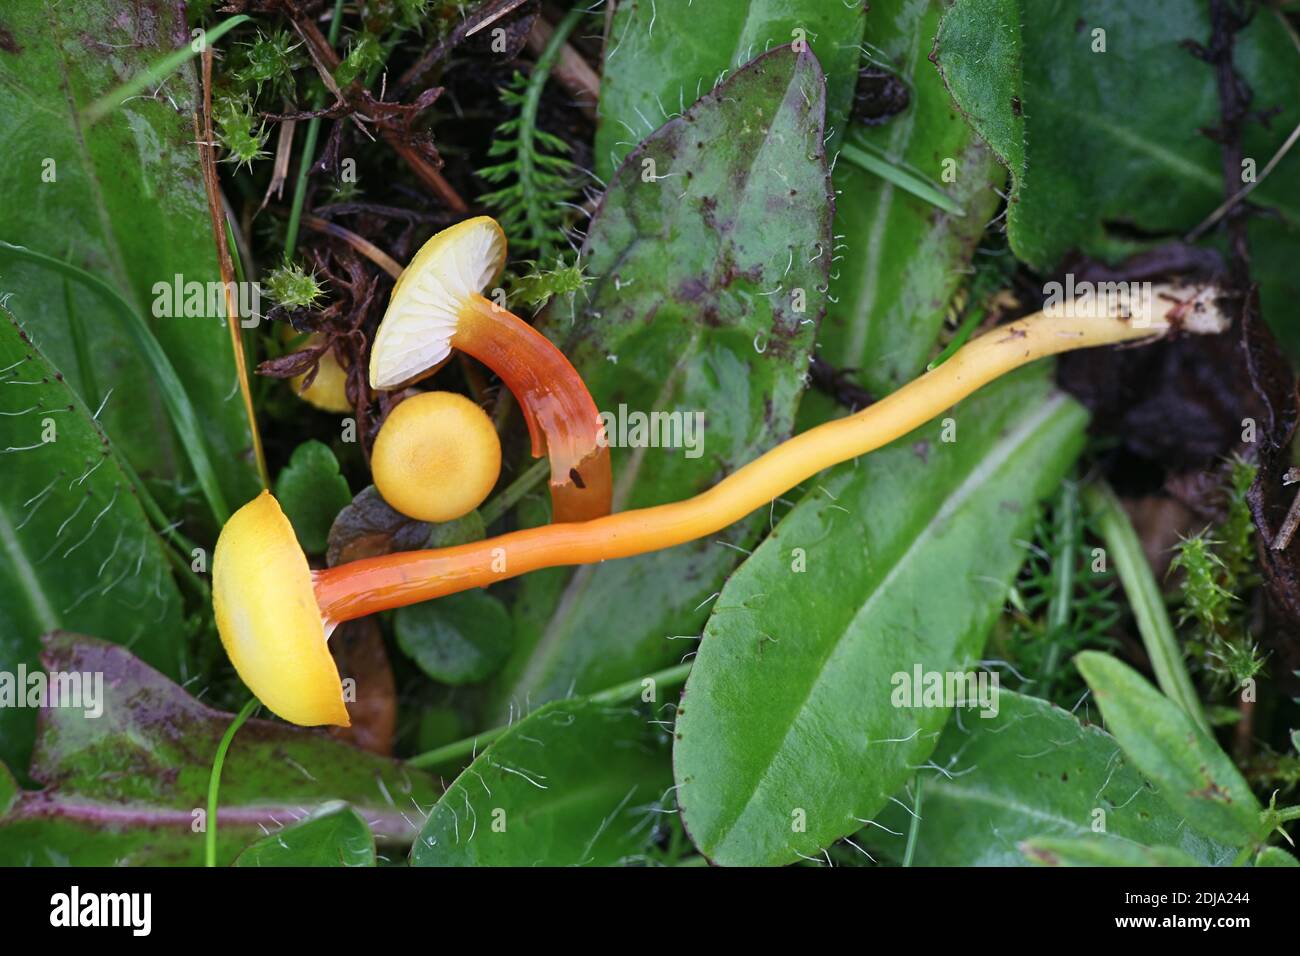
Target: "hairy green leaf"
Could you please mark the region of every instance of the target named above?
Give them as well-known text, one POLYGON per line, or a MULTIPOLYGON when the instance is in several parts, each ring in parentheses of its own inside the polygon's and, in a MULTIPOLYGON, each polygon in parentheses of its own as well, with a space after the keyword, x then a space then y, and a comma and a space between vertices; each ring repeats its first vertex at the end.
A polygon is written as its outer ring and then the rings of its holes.
POLYGON ((863 27, 863 10, 854 4, 822 0, 750 0, 746 3, 697 3, 693 0, 630 0, 617 5, 605 54, 598 113, 600 121, 595 148, 598 175, 607 180, 631 150, 668 120, 685 114, 688 107, 728 75, 774 47, 800 42, 815 55, 827 76, 826 117, 832 149, 844 130, 856 81, 863 27))
MULTIPOLYGON (((5 28, 11 40, 0 52, 0 137, 7 159, 0 167, 0 195, 25 199, 0 204, 0 239, 28 247, 102 279, 121 294, 137 316, 145 317, 202 423, 221 493, 234 507, 256 491, 248 423, 237 396, 235 366, 220 297, 199 286, 193 311, 172 299, 177 284, 220 282, 196 147, 193 115, 198 95, 194 69, 188 63, 146 93, 130 98, 92 126, 80 112, 98 97, 144 71, 163 54, 191 42, 182 7, 141 8, 97 0, 69 5, 42 0, 18 0, 5 6, 5 28)), ((75 390, 94 408, 107 398, 102 421, 142 477, 171 480, 188 474, 168 421, 175 417, 131 331, 104 318, 105 304, 96 294, 38 264, 6 261, 0 276, 0 293, 13 292, 12 308, 18 308, 75 390)))
POLYGON ((367 823, 357 811, 345 804, 324 805, 306 820, 277 831, 250 845, 237 856, 232 865, 240 867, 364 867, 376 865, 375 839, 367 823))
POLYGON ((1159 692, 1129 666, 1107 654, 1091 651, 1076 656, 1077 666, 1093 692, 1108 727, 1134 765, 1157 786, 1160 796, 1187 819, 1187 824, 1204 835, 1240 848, 1262 837, 1261 808, 1245 780, 1214 739, 1173 702, 1159 692))
MULTIPOLYGON (((95 639, 59 632, 47 638, 42 661, 52 671, 103 674, 103 714, 96 718, 67 706, 44 711, 31 774, 45 789, 24 792, 0 821, 0 865, 59 865, 74 860, 80 865, 196 865, 203 859, 204 809, 212 759, 233 715, 211 710, 121 648, 95 639)), ((271 721, 251 720, 238 731, 225 763, 220 792, 218 862, 228 863, 253 840, 301 819, 331 801, 343 800, 360 812, 381 844, 403 846, 413 839, 423 809, 435 802, 439 788, 427 775, 350 746, 319 730, 306 730, 271 721)))
POLYGON ((789 863, 859 829, 858 819, 872 817, 931 752, 951 706, 897 696, 899 678, 910 681, 915 671, 944 674, 975 669, 988 630, 1002 608, 1040 498, 1053 489, 1081 447, 1086 413, 1068 397, 1053 392, 1041 366, 1003 379, 956 407, 945 421, 932 423, 881 450, 828 472, 729 581, 714 605, 678 716, 674 760, 684 823, 700 851, 719 864, 750 865, 789 863))
MULTIPOLYGON (((930 761, 936 769, 925 771, 913 863, 920 866, 1022 866, 1027 862, 1020 848, 1025 841, 1086 839, 1101 833, 1133 847, 1171 846, 1205 866, 1231 863, 1235 851, 1205 838, 1183 825, 1182 816, 1167 805, 1129 762, 1112 736, 1043 700, 1006 691, 1001 693, 998 715, 989 719, 965 716, 947 727, 930 761)), ((890 857, 902 859, 906 834, 915 822, 907 809, 893 803, 861 837, 890 857)), ((911 808, 910 797, 899 793, 900 800, 911 808)))
POLYGON ((869 67, 894 73, 908 86, 908 107, 879 126, 854 128, 846 142, 866 144, 877 155, 931 184, 962 211, 944 211, 853 161, 842 151, 833 169, 837 194, 832 300, 819 335, 819 355, 836 367, 856 369, 859 383, 877 395, 892 391, 921 371, 935 344, 950 303, 972 259, 976 245, 999 200, 995 188, 1005 177, 992 153, 957 112, 929 57, 943 4, 938 0, 884 0, 872 3, 866 17, 869 67))
MULTIPOLYGON (((624 447, 635 436, 612 435, 616 510, 654 505, 696 494, 789 434, 802 388, 826 279, 827 255, 809 263, 830 241, 829 186, 822 143, 823 83, 815 58, 784 48, 759 58, 650 137, 621 167, 591 223, 583 254, 593 278, 583 312, 552 306, 546 326, 587 382, 599 408, 627 423, 631 414, 670 413, 679 426, 654 447, 624 447)), ((600 689, 673 662, 683 650, 665 637, 696 632, 706 612, 699 605, 717 589, 759 527, 752 519, 710 539, 631 559, 528 577, 522 584, 522 605, 529 612, 516 629, 518 649, 496 687, 496 716, 566 694, 600 689)))
MULTIPOLYGON (((1226 199, 1219 144, 1203 132, 1221 125, 1215 69, 1188 50, 1188 42, 1208 44, 1211 32, 1207 4, 1194 0, 1141 3, 1118 0, 957 0, 943 18, 937 40, 936 59, 954 101, 1011 171, 1008 236, 1017 256, 1039 269, 1053 269, 1072 248, 1110 260, 1136 250, 1144 237, 1173 237, 1195 228, 1226 199)), ((1300 120, 1300 79, 1293 40, 1277 17, 1262 10, 1234 40, 1234 61, 1254 93, 1253 110, 1278 110, 1268 121, 1244 126, 1244 156, 1253 164, 1242 172, 1241 187, 1258 175, 1300 120)), ((1277 212, 1251 225, 1252 244, 1263 253, 1256 265, 1262 287, 1264 312, 1294 348, 1300 341, 1293 324, 1282 321, 1300 291, 1300 276, 1278 252, 1294 244, 1300 225, 1300 152, 1292 151, 1249 198, 1277 212)))
POLYGON ((449 787, 430 814, 412 850, 411 863, 418 866, 520 866, 611 865, 637 856, 650 841, 660 803, 671 786, 669 758, 662 736, 638 707, 582 698, 549 703, 517 723, 485 749, 449 787))
MULTIPOLYGON (((169 568, 163 545, 150 526, 134 486, 99 423, 59 373, 45 359, 38 345, 6 309, 0 308, 0 462, 5 477, 0 483, 0 671, 16 674, 20 666, 38 670, 39 636, 58 627, 91 630, 123 645, 172 676, 180 675, 185 658, 181 622, 181 599, 169 568)), ((21 774, 26 767, 39 710, 30 707, 0 706, 0 758, 21 774)))

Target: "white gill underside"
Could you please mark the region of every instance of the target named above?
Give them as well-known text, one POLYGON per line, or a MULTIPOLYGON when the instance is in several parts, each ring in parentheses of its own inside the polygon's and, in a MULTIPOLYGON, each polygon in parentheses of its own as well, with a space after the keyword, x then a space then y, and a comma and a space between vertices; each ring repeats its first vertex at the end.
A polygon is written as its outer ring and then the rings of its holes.
POLYGON ((462 303, 471 295, 482 291, 492 279, 503 250, 498 251, 499 233, 488 229, 475 229, 443 245, 428 262, 421 262, 419 254, 399 280, 378 332, 372 352, 371 373, 372 387, 379 389, 392 388, 410 380, 444 359, 449 354, 462 303))

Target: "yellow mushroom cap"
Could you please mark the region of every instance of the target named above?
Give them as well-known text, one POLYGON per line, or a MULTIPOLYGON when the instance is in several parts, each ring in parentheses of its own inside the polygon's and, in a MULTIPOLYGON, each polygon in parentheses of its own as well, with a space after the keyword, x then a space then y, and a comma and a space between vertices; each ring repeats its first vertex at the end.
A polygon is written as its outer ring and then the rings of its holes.
POLYGON ((389 415, 378 433, 370 458, 375 485, 387 503, 401 513, 422 521, 443 522, 459 518, 478 507, 496 484, 500 471, 502 446, 488 414, 466 397, 451 392, 427 392, 402 401, 389 415))
POLYGON ((311 572, 290 523, 271 494, 266 491, 240 509, 226 523, 219 536, 213 560, 213 599, 215 616, 222 643, 238 674, 263 704, 283 719, 302 726, 350 725, 337 668, 328 648, 326 633, 314 593, 311 572))
POLYGON ((331 352, 325 352, 320 359, 318 371, 311 384, 305 389, 301 388, 307 374, 294 377, 291 381, 292 388, 299 397, 317 408, 327 412, 339 414, 353 411, 353 407, 346 394, 347 374, 331 352))
POLYGON ((422 247, 399 277, 372 347, 369 372, 373 389, 391 389, 415 379, 419 374, 447 357, 457 327, 460 308, 469 297, 482 291, 498 280, 506 260, 507 239, 497 222, 489 217, 473 217, 436 234, 422 247))

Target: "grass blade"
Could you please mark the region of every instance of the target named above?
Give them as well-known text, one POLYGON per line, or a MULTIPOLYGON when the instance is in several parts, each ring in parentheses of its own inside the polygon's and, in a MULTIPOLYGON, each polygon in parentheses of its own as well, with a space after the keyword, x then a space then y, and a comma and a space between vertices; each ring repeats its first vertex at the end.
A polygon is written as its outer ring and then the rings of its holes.
POLYGON ((841 148, 841 155, 854 164, 885 179, 898 187, 956 217, 965 217, 965 211, 943 192, 929 182, 911 171, 890 162, 882 156, 860 144, 845 142, 841 148))
POLYGON ((1144 554, 1136 532, 1115 495, 1108 485, 1098 483, 1084 489, 1084 504, 1098 521, 1098 530, 1103 538, 1133 610, 1139 631, 1161 690, 1184 710, 1196 725, 1208 735, 1211 731, 1185 666, 1181 648, 1174 633, 1159 585, 1144 554))

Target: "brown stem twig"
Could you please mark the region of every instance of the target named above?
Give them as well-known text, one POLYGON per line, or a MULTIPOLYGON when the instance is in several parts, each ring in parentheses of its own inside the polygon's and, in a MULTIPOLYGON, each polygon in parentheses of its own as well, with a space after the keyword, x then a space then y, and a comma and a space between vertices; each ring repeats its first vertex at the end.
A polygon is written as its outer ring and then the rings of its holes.
MULTIPOLYGON (((558 62, 552 67, 551 74, 561 86, 573 96, 575 104, 587 116, 592 119, 596 118, 600 87, 600 78, 587 62, 568 42, 562 46, 558 62)), ((541 55, 554 32, 554 27, 542 17, 537 16, 527 37, 528 48, 535 55, 541 55)))
POLYGON ((363 237, 337 224, 307 213, 303 218, 304 225, 315 231, 332 236, 346 243, 386 272, 396 280, 402 272, 404 268, 385 252, 363 237))
MULTIPOLYGON (((295 29, 304 40, 319 75, 329 91, 354 109, 353 120, 361 126, 360 119, 369 119, 358 107, 362 89, 359 81, 354 81, 345 91, 333 80, 333 72, 339 65, 341 59, 311 19, 294 20, 295 29)), ((408 165, 420 180, 455 213, 462 215, 468 212, 468 204, 438 170, 415 150, 403 143, 390 131, 384 130, 381 137, 408 165)))
POLYGON ((270 483, 250 386, 245 352, 243 346, 241 321, 235 301, 235 273, 224 226, 225 216, 215 164, 215 141, 212 126, 212 75, 213 53, 211 46, 206 46, 202 55, 203 98, 202 103, 202 132, 200 136, 200 114, 195 112, 193 119, 224 296, 227 322, 231 338, 233 358, 248 421, 256 467, 263 487, 269 489, 270 483))
POLYGON ((399 96, 403 94, 456 47, 468 37, 522 5, 522 0, 485 0, 473 12, 452 29, 448 36, 433 46, 403 73, 395 87, 395 93, 399 96))

